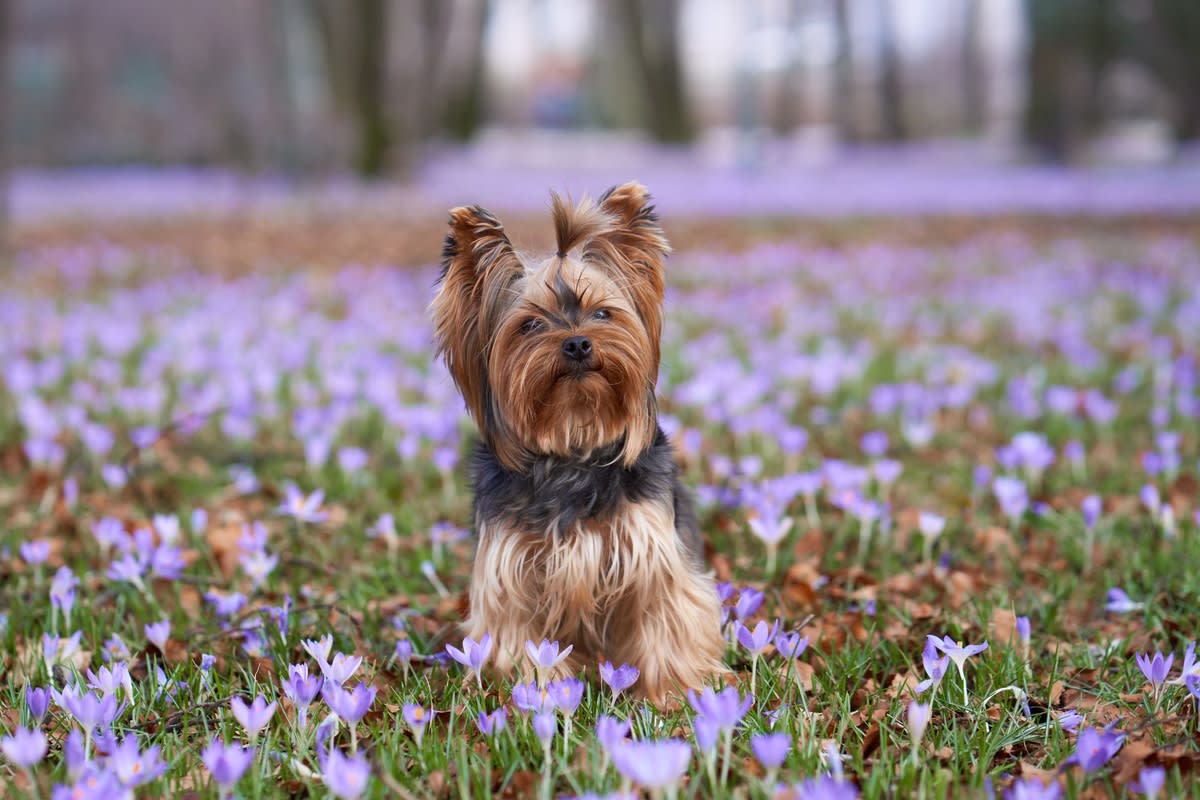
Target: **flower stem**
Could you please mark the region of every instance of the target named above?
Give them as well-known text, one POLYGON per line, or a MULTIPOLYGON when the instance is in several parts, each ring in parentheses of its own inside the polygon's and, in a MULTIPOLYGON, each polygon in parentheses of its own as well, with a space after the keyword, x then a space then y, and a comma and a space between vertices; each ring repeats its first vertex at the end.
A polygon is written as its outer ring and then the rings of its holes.
POLYGON ((543 746, 544 764, 540 796, 542 800, 550 800, 552 787, 551 782, 551 768, 552 762, 551 749, 551 745, 548 740, 543 746))
POLYGON ((805 508, 807 520, 810 528, 815 529, 819 529, 820 525, 820 519, 817 510, 813 494, 805 494, 805 508))
POLYGON ((732 736, 732 727, 724 732, 723 753, 722 752, 723 759, 720 782, 722 786, 726 785, 731 758, 732 736))

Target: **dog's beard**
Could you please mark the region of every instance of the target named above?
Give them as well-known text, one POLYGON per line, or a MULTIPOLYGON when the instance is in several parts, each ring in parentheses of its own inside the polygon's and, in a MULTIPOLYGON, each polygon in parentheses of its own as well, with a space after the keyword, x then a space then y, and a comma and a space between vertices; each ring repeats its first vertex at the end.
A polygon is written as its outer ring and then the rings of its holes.
POLYGON ((648 443, 656 423, 653 398, 653 383, 648 376, 648 349, 643 331, 612 325, 600 333, 593 333, 597 356, 586 364, 569 364, 560 357, 561 338, 547 335, 538 340, 516 334, 510 338, 501 338, 491 356, 490 380, 495 396, 497 432, 529 454, 583 457, 597 449, 619 442, 634 440, 639 453, 648 443))

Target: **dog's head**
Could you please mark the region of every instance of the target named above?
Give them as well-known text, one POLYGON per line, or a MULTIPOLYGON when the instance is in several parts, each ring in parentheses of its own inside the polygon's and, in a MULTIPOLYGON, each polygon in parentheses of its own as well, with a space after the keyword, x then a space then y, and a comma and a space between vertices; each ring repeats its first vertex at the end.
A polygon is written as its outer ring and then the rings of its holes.
POLYGON ((545 260, 529 261, 515 252, 498 219, 480 207, 453 209, 445 244, 440 289, 431 307, 438 347, 484 438, 507 468, 520 470, 533 455, 585 456, 597 448, 621 442, 621 460, 628 466, 652 443, 656 428, 655 385, 658 371, 664 285, 662 261, 670 250, 643 185, 630 183, 608 190, 596 204, 586 199, 573 209, 555 194, 552 201, 558 253, 545 260))

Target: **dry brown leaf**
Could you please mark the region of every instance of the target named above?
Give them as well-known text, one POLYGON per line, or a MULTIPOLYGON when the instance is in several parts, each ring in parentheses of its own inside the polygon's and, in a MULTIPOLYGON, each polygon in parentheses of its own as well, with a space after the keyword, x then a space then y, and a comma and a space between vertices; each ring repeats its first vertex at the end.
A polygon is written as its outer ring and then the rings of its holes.
POLYGON ((1008 645, 1017 640, 1016 623, 1016 615, 1011 610, 995 607, 991 614, 989 635, 993 644, 1008 645))

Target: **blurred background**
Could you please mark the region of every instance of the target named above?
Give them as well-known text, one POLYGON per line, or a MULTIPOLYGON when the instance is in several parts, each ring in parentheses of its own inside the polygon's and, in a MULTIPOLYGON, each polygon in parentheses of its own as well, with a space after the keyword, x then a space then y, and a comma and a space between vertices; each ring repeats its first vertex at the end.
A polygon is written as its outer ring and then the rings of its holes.
MULTIPOLYGON (((1194 165, 1190 143, 1200 135, 1200 5, 1196 0, 208 0, 198 3, 140 0, 0 0, 0 153, 15 214, 36 217, 81 203, 162 209, 236 192, 228 176, 259 176, 259 200, 308 184, 385 188, 416 203, 483 199, 520 206, 544 202, 546 183, 573 186, 576 180, 640 177, 645 172, 667 184, 722 177, 699 192, 754 214, 754 198, 788 207, 789 183, 834 165, 850 166, 822 185, 851 185, 865 173, 919 183, 931 169, 1053 164, 1092 168, 1194 165), (105 191, 123 185, 118 202, 105 191), (897 163, 917 166, 892 176, 897 163)), ((843 206, 868 209, 876 194, 861 189, 843 206)))

